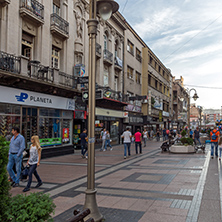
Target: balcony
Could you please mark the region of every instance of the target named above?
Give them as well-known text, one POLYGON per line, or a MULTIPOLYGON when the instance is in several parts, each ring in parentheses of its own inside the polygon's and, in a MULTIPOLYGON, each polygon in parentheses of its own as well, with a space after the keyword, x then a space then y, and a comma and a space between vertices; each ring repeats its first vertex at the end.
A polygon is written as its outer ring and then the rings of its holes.
POLYGON ((101 58, 101 53, 102 55, 101 50, 102 52, 101 48, 101 45, 97 43, 96 44, 96 54, 97 58, 101 58))
POLYGON ((41 80, 47 82, 54 82, 54 74, 52 70, 52 69, 47 66, 45 66, 41 65, 39 61, 37 61, 33 60, 28 63, 28 76, 35 79, 41 80))
POLYGON ((104 49, 103 60, 104 58, 104 63, 110 66, 113 64, 113 54, 109 51, 106 49, 104 49))
POLYGON ((39 26, 44 24, 44 6, 42 4, 35 0, 20 0, 20 13, 21 17, 26 18, 28 20, 30 20, 39 26))
POLYGON ((51 14, 51 27, 50 29, 52 34, 56 35, 61 38, 64 39, 70 38, 69 37, 69 23, 62 18, 58 15, 56 13, 52 13, 54 14, 51 14))
POLYGON ((8 72, 19 74, 20 74, 21 68, 21 61, 19 57, 9 54, 5 52, 0 51, 0 70, 2 70, 8 72))
POLYGON ((116 56, 114 62, 114 66, 115 70, 120 71, 122 71, 122 60, 116 56))
POLYGON ((59 84, 67 87, 73 88, 77 88, 77 81, 75 77, 71 75, 67 74, 63 72, 59 72, 59 84))

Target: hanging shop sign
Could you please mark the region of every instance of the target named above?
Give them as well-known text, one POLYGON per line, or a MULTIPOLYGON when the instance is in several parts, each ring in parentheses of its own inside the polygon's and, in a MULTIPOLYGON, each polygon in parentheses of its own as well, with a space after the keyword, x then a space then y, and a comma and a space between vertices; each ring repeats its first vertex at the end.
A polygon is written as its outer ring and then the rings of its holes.
POLYGON ((167 112, 163 111, 162 114, 164 116, 169 117, 169 112, 167 112))
POLYGON ((136 106, 131 104, 128 104, 125 108, 125 110, 135 112, 141 112, 142 110, 140 106, 136 106))
POLYGON ((46 94, 39 93, 25 90, 12 88, 1 86, 0 87, 0 101, 3 103, 8 103, 24 105, 31 106, 52 108, 70 110, 75 110, 75 100, 73 99, 66 98, 54 96, 46 94))

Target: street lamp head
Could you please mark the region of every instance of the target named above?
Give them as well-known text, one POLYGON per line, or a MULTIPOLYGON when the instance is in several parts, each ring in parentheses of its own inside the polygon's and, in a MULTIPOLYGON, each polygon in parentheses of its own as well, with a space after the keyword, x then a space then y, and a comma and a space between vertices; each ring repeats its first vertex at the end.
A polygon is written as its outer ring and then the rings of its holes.
POLYGON ((106 21, 107 20, 111 17, 112 13, 115 13, 119 8, 119 7, 118 3, 113 0, 97 0, 97 10, 102 19, 106 21))
POLYGON ((196 92, 192 98, 194 99, 195 102, 198 98, 199 98, 196 92))

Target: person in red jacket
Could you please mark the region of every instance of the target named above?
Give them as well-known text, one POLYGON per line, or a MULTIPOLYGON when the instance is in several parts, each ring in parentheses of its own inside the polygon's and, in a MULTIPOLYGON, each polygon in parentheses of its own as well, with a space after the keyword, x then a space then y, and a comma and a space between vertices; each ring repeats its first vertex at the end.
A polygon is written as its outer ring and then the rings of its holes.
POLYGON ((136 154, 138 154, 138 147, 139 145, 140 153, 142 153, 142 134, 140 133, 140 129, 138 128, 136 133, 134 134, 135 142, 135 146, 136 154))
POLYGON ((219 139, 220 133, 219 131, 218 131, 216 126, 215 126, 213 131, 210 132, 211 146, 211 157, 213 160, 214 156, 214 146, 215 148, 215 156, 218 157, 218 144, 220 137, 219 139))

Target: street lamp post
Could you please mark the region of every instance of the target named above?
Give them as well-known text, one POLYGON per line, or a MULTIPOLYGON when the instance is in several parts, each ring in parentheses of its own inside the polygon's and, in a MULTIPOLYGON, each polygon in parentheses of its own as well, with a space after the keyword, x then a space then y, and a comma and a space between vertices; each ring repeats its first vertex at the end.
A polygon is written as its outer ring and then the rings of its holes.
POLYGON ((190 93, 193 89, 195 92, 193 97, 192 97, 194 100, 195 101, 199 98, 195 89, 193 88, 189 90, 188 88, 187 91, 189 96, 188 101, 188 129, 190 129, 190 93))
POLYGON ((95 82, 96 76, 96 40, 98 20, 97 19, 97 12, 99 13, 102 19, 106 20, 110 18, 112 14, 118 10, 119 6, 115 1, 111 0, 90 0, 89 11, 89 19, 87 22, 88 27, 89 43, 89 83, 88 92, 89 90, 88 110, 89 114, 88 115, 88 151, 87 174, 87 188, 85 192, 85 201, 84 208, 89 208, 91 213, 88 216, 88 218, 91 217, 97 222, 101 221, 103 218, 102 214, 99 211, 96 200, 95 177, 95 149, 94 145, 95 141, 95 102, 96 80, 95 82))

